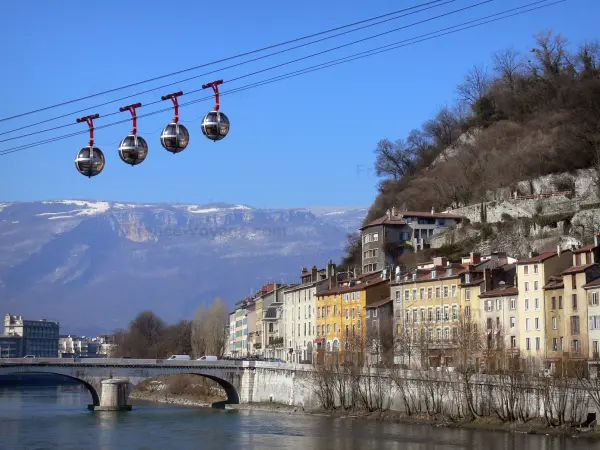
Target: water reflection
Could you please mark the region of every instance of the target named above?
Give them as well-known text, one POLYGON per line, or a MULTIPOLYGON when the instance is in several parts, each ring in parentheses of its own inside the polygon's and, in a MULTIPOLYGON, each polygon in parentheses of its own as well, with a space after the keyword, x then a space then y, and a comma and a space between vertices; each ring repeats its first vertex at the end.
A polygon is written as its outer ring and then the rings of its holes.
POLYGON ((0 449, 42 448, 111 450, 129 448, 162 449, 197 448, 210 449, 355 450, 460 450, 576 450, 595 450, 598 446, 592 442, 528 435, 441 428, 418 425, 395 424, 375 421, 363 421, 251 411, 222 411, 137 402, 132 412, 115 413, 107 412, 89 412, 86 408, 91 399, 87 390, 75 388, 22 388, 0 389, 0 449))

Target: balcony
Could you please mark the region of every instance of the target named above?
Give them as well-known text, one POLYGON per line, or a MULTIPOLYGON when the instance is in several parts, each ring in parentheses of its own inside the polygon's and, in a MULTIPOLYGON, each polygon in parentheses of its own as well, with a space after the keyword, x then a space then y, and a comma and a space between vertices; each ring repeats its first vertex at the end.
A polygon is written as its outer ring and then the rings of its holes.
POLYGON ((269 345, 283 345, 283 341, 284 341, 283 337, 269 337, 269 345))

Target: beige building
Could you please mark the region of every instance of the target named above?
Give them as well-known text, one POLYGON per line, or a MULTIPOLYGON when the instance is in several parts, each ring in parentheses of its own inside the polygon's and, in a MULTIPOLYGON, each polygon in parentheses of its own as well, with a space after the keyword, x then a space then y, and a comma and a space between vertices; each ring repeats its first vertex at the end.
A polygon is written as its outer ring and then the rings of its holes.
POLYGON ((552 276, 556 276, 572 265, 572 251, 559 251, 547 252, 517 261, 517 275, 519 296, 518 301, 519 333, 519 346, 521 358, 545 358, 546 354, 545 338, 547 329, 546 322, 546 310, 544 288, 552 276))
POLYGON ((562 276, 550 277, 549 281, 544 287, 544 297, 546 320, 545 356, 546 360, 549 364, 550 368, 554 369, 557 363, 562 361, 565 343, 564 314, 564 285, 562 276))

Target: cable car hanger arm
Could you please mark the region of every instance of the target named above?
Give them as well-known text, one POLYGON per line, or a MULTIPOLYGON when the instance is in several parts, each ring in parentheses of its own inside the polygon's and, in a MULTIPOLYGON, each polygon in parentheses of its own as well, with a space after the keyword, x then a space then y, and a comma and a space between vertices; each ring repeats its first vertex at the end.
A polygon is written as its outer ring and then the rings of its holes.
POLYGON ((178 102, 177 97, 183 95, 183 91, 178 91, 178 92, 162 96, 161 100, 165 101, 163 100, 171 99, 173 103, 174 107, 174 112, 175 114, 173 122, 178 124, 179 120, 179 106, 178 102))
POLYGON ((88 124, 90 136, 89 146, 92 147, 94 146, 94 134, 93 119, 97 119, 101 116, 97 113, 97 114, 85 116, 85 117, 78 118, 76 121, 78 123, 84 122, 84 121, 88 124))
POLYGON ((137 123, 136 108, 141 107, 142 103, 139 102, 137 103, 125 106, 120 108, 120 112, 125 112, 123 111, 129 110, 131 114, 133 123, 132 133, 130 134, 135 135, 137 134, 137 123))
POLYGON ((215 103, 214 111, 219 111, 219 94, 218 85, 223 84, 223 79, 215 81, 205 84, 202 85, 202 89, 205 89, 211 86, 215 95, 215 99, 216 105, 215 103))

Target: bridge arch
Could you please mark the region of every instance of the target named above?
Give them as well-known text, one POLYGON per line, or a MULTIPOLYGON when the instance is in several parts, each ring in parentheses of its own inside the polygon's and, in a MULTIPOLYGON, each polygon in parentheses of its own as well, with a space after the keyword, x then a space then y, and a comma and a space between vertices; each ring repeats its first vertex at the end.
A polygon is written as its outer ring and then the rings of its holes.
POLYGON ((95 407, 100 405, 100 397, 97 388, 87 381, 83 379, 73 376, 68 375, 50 370, 45 370, 43 371, 35 371, 25 372, 21 371, 7 372, 3 372, 2 375, 12 375, 16 376, 23 375, 33 375, 40 374, 51 375, 55 376, 59 378, 65 378, 73 380, 82 385, 87 389, 90 394, 92 398, 92 403, 95 407))
MULTIPOLYGON (((184 370, 174 372, 159 374, 155 376, 164 376, 187 375, 209 379, 215 382, 224 390, 227 397, 225 401, 215 403, 211 406, 218 408, 224 407, 225 404, 240 404, 240 397, 237 389, 231 382, 220 377, 202 372, 197 372, 184 370)), ((143 379, 143 381, 156 377, 154 376, 143 379)))

